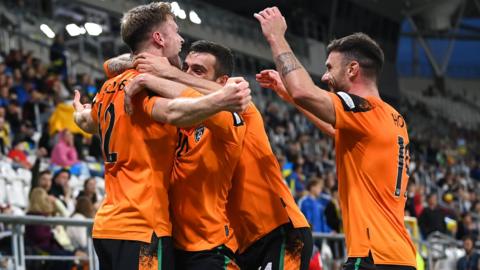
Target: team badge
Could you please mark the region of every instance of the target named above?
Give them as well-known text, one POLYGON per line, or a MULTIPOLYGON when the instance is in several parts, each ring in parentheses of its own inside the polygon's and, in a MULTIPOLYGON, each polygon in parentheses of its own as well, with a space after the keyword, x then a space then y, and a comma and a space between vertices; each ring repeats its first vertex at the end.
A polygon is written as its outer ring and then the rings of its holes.
POLYGON ((204 133, 204 126, 201 126, 196 129, 194 134, 195 142, 199 142, 199 141, 204 133))

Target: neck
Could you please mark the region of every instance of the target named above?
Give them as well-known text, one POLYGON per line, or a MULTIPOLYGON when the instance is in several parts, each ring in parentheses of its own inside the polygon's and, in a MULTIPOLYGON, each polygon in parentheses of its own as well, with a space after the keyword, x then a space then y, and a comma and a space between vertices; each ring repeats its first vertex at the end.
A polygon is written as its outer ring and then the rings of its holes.
POLYGON ((350 87, 349 94, 353 94, 362 97, 366 97, 371 96, 375 97, 380 98, 379 92, 376 83, 370 80, 363 79, 363 80, 359 79, 354 81, 353 81, 350 87))
POLYGON ((157 56, 164 57, 164 53, 162 48, 156 48, 152 46, 150 46, 145 48, 144 48, 140 50, 135 53, 137 55, 141 53, 148 53, 157 56))

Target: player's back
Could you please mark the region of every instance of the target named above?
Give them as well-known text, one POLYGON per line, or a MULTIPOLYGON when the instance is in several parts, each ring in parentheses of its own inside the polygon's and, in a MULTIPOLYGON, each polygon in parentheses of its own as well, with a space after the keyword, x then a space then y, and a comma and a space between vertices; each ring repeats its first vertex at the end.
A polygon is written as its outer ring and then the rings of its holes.
POLYGON ((296 204, 288 188, 284 182, 279 165, 269 143, 261 114, 252 103, 242 115, 247 126, 242 155, 233 177, 233 185, 229 195, 228 206, 229 218, 236 233, 240 252, 242 252, 254 242, 269 233, 276 228, 291 221, 294 228, 309 227, 308 223, 296 204))
POLYGON ((105 82, 101 90, 95 98, 92 110, 92 117, 99 125, 99 130, 105 162, 106 197, 96 215, 93 233, 93 238, 101 238, 131 240, 150 242, 154 230, 158 237, 171 235, 171 226, 168 209, 168 191, 176 139, 176 130, 173 126, 157 123, 150 117, 155 97, 150 97, 144 90, 132 100, 134 107, 134 112, 132 116, 128 116, 124 111, 124 88, 138 73, 133 70, 128 70, 123 73, 105 82))
POLYGON ((409 155, 408 150, 409 139, 405 121, 401 115, 389 105, 378 98, 372 97, 363 98, 342 92, 331 94, 336 113, 336 134, 335 141, 337 169, 339 186, 339 195, 342 212, 343 223, 349 257, 366 257, 370 251, 376 264, 415 265, 415 249, 404 225, 404 210, 406 199, 406 189, 408 178, 407 171, 409 155))

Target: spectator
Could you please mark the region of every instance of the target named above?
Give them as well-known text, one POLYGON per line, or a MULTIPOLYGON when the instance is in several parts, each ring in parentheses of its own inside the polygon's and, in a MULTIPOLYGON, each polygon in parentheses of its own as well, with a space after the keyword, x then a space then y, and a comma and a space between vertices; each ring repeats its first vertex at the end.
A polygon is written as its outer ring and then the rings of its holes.
POLYGON ((480 256, 474 249, 474 239, 470 236, 465 236, 463 239, 463 246, 466 254, 464 257, 460 258, 458 262, 457 263, 457 270, 480 270, 480 256))
MULTIPOLYGON (((72 255, 74 254, 64 249, 56 240, 53 231, 49 225, 34 224, 36 225, 25 225, 25 231, 26 247, 31 250, 27 250, 28 253, 32 253, 37 255, 47 253, 51 255, 72 255)), ((32 215, 48 217, 52 215, 54 211, 54 202, 49 197, 47 193, 44 189, 38 187, 33 189, 30 198, 27 215, 32 215)), ((51 263, 47 269, 57 270, 70 270, 73 264, 72 262, 66 261, 57 262, 51 263)), ((30 265, 27 269, 35 268, 30 265)))
POLYGON ((59 134, 59 141, 54 147, 52 151, 51 158, 51 162, 55 165, 62 167, 69 167, 74 165, 79 162, 77 152, 74 146, 73 136, 71 132, 66 129, 59 134))
POLYGON ((48 194, 50 190, 52 185, 52 175, 51 171, 47 170, 44 170, 40 172, 39 171, 37 179, 32 179, 31 188, 30 194, 34 188, 39 187, 43 189, 44 189, 48 194))
POLYGON ((10 145, 10 128, 8 124, 3 116, 0 116, 0 154, 3 155, 7 154, 7 148, 8 150, 11 146, 10 145))
POLYGON ((14 166, 19 167, 26 169, 30 169, 33 165, 28 161, 27 156, 25 153, 25 145, 26 143, 22 141, 19 141, 14 143, 13 147, 14 148, 9 151, 8 156, 10 158, 14 161, 14 166))
POLYGON ((458 229, 456 234, 456 238, 460 240, 464 238, 464 237, 468 235, 472 237, 475 241, 478 239, 479 231, 478 224, 474 223, 472 217, 471 213, 465 212, 462 216, 461 222, 459 224, 458 229))
POLYGON ((322 192, 324 183, 323 184, 323 179, 314 178, 309 181, 306 188, 308 193, 301 198, 298 203, 301 210, 307 219, 311 226, 313 232, 325 233, 329 233, 331 230, 327 224, 325 216, 325 210, 326 204, 320 201, 320 196, 322 192))
POLYGON ((295 163, 293 165, 293 169, 292 173, 288 176, 286 180, 287 184, 290 188, 292 194, 295 198, 297 200, 304 195, 305 189, 306 179, 305 181, 305 176, 303 173, 303 158, 299 157, 295 163))
POLYGON ((434 193, 432 193, 427 196, 428 207, 424 209, 420 215, 419 219, 419 223, 422 234, 426 239, 432 232, 438 231, 442 233, 447 233, 447 229, 445 221, 446 216, 442 209, 439 207, 438 202, 437 195, 434 193))
POLYGON ((94 207, 95 210, 97 210, 99 206, 99 202, 96 187, 96 180, 94 177, 90 177, 84 181, 84 186, 83 190, 79 192, 77 199, 81 197, 85 197, 89 199, 94 207))
POLYGON ((64 39, 63 35, 59 35, 61 34, 55 36, 54 42, 52 44, 50 48, 50 58, 52 71, 53 71, 58 74, 61 74, 63 79, 67 79, 68 78, 67 69, 67 61, 66 52, 64 44, 64 39))
MULTIPOLYGON (((67 227, 67 233, 70 238, 75 249, 86 251, 87 249, 87 227, 71 226, 67 227)), ((90 219, 94 217, 94 213, 95 211, 92 204, 90 199, 84 196, 81 196, 77 198, 75 210, 71 217, 75 219, 81 219, 83 220, 88 218, 90 219)))
POLYGON ((69 185, 70 174, 69 170, 61 169, 54 174, 52 183, 52 187, 48 193, 61 200, 63 204, 67 209, 71 210, 70 213, 73 212, 74 207, 74 203, 72 199, 71 189, 69 185))

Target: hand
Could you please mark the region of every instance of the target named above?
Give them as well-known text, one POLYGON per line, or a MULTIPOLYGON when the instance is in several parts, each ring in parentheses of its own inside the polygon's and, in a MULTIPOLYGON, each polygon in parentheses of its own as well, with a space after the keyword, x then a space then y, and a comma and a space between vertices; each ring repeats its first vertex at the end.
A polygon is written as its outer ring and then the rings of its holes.
POLYGON ((277 7, 270 7, 272 8, 267 8, 260 12, 254 14, 254 17, 260 22, 263 33, 268 42, 271 42, 277 39, 277 38, 284 37, 287 27, 285 19, 277 7))
MULTIPOLYGON (((135 57, 133 65, 139 72, 144 73, 149 73, 159 77, 171 78, 173 70, 175 70, 175 67, 171 65, 169 59, 165 57, 162 57, 147 53, 141 53, 135 57)), ((175 61, 172 57, 172 62, 176 63, 175 61)))
POLYGON ((82 104, 80 101, 81 96, 79 91, 77 90, 75 90, 74 95, 73 105, 75 112, 74 111, 74 116, 75 122, 79 123, 82 122, 82 113, 83 113, 87 110, 91 110, 91 104, 82 104))
POLYGON ((282 81, 278 72, 274 70, 264 70, 257 74, 256 75, 256 79, 260 86, 264 88, 268 88, 274 90, 280 98, 281 98, 285 101, 293 104, 294 102, 292 98, 286 89, 282 81))
POLYGON ((46 148, 42 147, 41 147, 37 150, 36 155, 37 153, 37 157, 46 157, 48 154, 48 152, 46 148))
POLYGON ((219 91, 224 95, 220 103, 223 110, 234 112, 243 112, 248 106, 251 101, 251 94, 250 96, 251 91, 249 87, 249 83, 245 79, 241 77, 233 77, 228 79, 226 85, 219 91))
POLYGON ((132 98, 146 87, 150 75, 146 74, 139 74, 128 83, 125 88, 124 101, 124 108, 125 112, 129 115, 132 115, 133 111, 133 109, 132 98))

